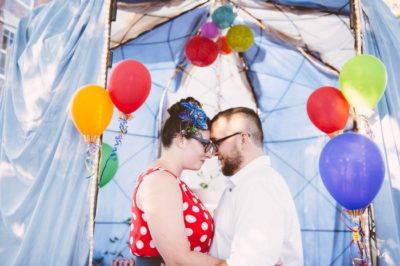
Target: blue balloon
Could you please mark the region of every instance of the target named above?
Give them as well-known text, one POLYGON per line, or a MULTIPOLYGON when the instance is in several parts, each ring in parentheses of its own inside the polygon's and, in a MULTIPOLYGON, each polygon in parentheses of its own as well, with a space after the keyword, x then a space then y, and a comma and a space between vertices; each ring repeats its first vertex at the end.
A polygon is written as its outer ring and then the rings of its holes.
POLYGON ((375 143, 365 136, 355 133, 346 133, 338 136, 329 141, 324 147, 320 156, 319 165, 319 169, 322 180, 329 193, 345 208, 351 210, 361 209, 367 207, 372 201, 377 194, 382 185, 385 173, 384 162, 378 147, 375 143))
POLYGON ((215 10, 212 14, 212 20, 220 29, 224 29, 227 28, 232 25, 233 22, 235 18, 235 15, 231 6, 227 5, 223 5, 215 10))

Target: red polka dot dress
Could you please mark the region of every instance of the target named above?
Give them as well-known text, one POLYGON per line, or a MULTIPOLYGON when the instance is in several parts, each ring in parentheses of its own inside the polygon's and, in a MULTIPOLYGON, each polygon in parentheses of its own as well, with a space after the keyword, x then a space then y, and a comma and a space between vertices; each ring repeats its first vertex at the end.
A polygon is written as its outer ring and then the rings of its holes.
POLYGON ((139 176, 138 184, 133 194, 132 207, 132 216, 130 234, 130 248, 133 255, 145 257, 159 257, 160 255, 156 248, 148 227, 145 213, 136 206, 136 193, 144 177, 156 171, 166 171, 175 177, 182 193, 184 222, 186 229, 186 235, 187 235, 191 250, 207 253, 210 248, 213 231, 213 221, 211 216, 197 196, 191 191, 187 185, 170 171, 158 167, 147 170, 139 176))

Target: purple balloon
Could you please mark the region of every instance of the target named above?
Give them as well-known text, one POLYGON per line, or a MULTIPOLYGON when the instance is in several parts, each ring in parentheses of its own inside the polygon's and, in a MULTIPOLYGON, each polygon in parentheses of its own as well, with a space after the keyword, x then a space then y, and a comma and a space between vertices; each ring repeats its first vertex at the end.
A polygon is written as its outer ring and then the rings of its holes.
POLYGON ((208 22, 204 24, 203 24, 201 28, 201 36, 211 39, 212 39, 218 36, 220 30, 219 29, 217 25, 213 22, 208 22))
POLYGON ((322 180, 329 193, 345 208, 351 210, 361 209, 367 207, 372 201, 377 194, 382 185, 385 173, 384 162, 378 147, 375 143, 365 136, 355 133, 346 133, 338 136, 329 141, 324 147, 320 156, 319 165, 319 169, 322 180))

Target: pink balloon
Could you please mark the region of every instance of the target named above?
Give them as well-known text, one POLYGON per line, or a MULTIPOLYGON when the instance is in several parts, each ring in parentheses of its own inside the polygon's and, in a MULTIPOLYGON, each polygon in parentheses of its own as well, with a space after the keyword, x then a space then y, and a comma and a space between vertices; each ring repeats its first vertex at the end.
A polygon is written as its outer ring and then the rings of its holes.
POLYGON ((211 39, 212 39, 218 36, 220 30, 219 29, 217 25, 213 22, 208 22, 204 24, 203 24, 201 28, 201 36, 211 39))

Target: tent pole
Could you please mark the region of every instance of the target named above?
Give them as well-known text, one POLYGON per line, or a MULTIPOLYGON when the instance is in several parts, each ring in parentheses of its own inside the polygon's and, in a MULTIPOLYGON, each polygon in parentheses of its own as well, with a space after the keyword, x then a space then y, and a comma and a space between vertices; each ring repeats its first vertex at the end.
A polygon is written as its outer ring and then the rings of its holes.
MULTIPOLYGON (((365 246, 366 250, 366 255, 369 259, 369 265, 375 266, 379 265, 379 261, 377 257, 379 251, 376 238, 375 226, 374 211, 372 202, 367 208, 365 212, 360 216, 360 224, 362 221, 362 230, 364 231, 367 242, 365 246)), ((356 55, 362 55, 364 46, 363 43, 362 20, 362 4, 361 0, 350 0, 350 19, 352 27, 354 31, 355 45, 356 55)), ((353 128, 356 132, 362 130, 362 133, 367 135, 369 138, 373 138, 373 133, 370 128, 369 123, 368 117, 364 115, 358 115, 353 107, 353 128), (361 129, 360 125, 364 125, 361 129), (360 121, 357 119, 360 118, 360 121)))
MULTIPOLYGON (((97 152, 95 159, 95 163, 93 167, 94 176, 91 178, 90 187, 90 197, 89 202, 90 206, 89 215, 89 248, 88 265, 93 266, 94 245, 94 241, 95 221, 97 206, 97 202, 99 186, 99 181, 100 177, 99 172, 101 153, 102 135, 98 139, 96 144, 100 147, 97 152)), ((111 65, 110 42, 111 25, 111 21, 115 21, 116 17, 117 0, 105 0, 104 3, 105 20, 104 37, 104 41, 103 50, 99 74, 98 79, 98 83, 103 85, 103 89, 107 87, 107 69, 111 65)))

